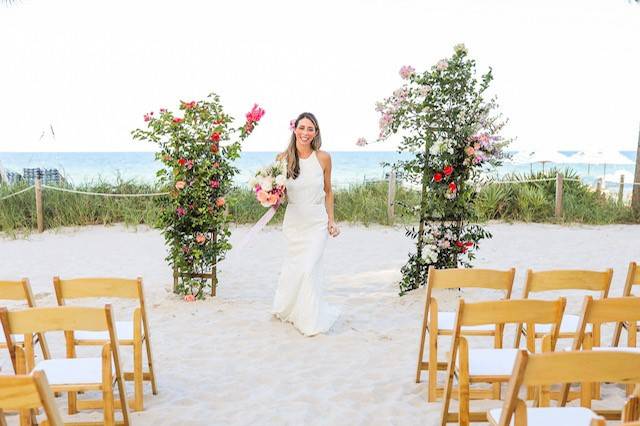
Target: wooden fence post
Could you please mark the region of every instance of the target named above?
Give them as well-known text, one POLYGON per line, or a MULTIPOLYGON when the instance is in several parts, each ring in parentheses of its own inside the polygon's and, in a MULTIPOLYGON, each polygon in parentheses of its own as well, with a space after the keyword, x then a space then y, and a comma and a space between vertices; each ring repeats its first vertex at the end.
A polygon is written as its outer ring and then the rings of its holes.
POLYGON ((618 202, 619 204, 623 204, 624 183, 624 174, 621 174, 620 177, 620 181, 618 195, 618 202))
POLYGON ((44 229, 43 211, 41 178, 38 175, 35 180, 35 196, 36 210, 37 228, 39 233, 43 233, 44 229))
POLYGON ((556 219, 561 219, 563 214, 563 174, 557 172, 556 180, 555 215, 556 219))
POLYGON ((388 218, 388 224, 393 225, 395 218, 395 213, 394 206, 395 202, 396 182, 396 175, 394 170, 389 172, 388 179, 389 179, 388 184, 387 210, 388 218))

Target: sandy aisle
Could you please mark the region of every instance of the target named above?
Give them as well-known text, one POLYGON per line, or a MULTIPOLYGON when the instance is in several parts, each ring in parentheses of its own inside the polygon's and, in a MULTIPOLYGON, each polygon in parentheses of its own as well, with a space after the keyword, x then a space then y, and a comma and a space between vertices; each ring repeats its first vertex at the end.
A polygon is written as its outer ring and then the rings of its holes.
MULTIPOLYGON (((164 260, 165 253, 162 236, 155 230, 97 226, 48 232, 21 240, 0 240, 0 276, 7 279, 30 277, 39 305, 54 305, 51 276, 143 276, 150 310, 152 341, 160 389, 159 396, 145 395, 146 411, 131 414, 135 425, 282 424, 345 424, 354 425, 385 424, 436 424, 441 404, 425 404, 426 384, 415 384, 413 380, 424 291, 418 291, 401 298, 397 296, 397 279, 411 245, 401 228, 344 226, 342 236, 329 242, 325 258, 329 300, 342 308, 342 316, 333 333, 306 339, 291 326, 270 318, 269 310, 285 248, 283 236, 277 227, 260 233, 254 244, 246 248, 242 261, 222 269, 217 299, 185 304, 170 293, 171 273, 164 260)), ((520 294, 526 268, 614 268, 613 296, 621 293, 629 260, 640 260, 640 226, 562 227, 553 225, 491 224, 494 238, 483 243, 475 263, 477 267, 517 268, 515 296, 520 294)), ((445 308, 453 308, 458 292, 448 292, 439 298, 445 308)), ((63 353, 60 339, 51 336, 50 343, 55 353, 63 353)), ((235 228, 233 241, 242 238, 248 227, 235 228)), ((576 296, 568 309, 575 311, 576 296)), ((3 352, 3 369, 8 368, 3 352)))

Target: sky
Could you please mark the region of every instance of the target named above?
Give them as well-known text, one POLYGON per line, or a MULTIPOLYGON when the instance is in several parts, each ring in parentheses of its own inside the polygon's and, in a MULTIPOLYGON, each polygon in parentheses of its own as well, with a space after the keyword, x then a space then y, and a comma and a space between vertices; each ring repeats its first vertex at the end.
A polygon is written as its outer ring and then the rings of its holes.
MULTIPOLYGON (((317 115, 323 137, 323 149, 330 151, 353 151, 358 137, 374 140, 379 130, 375 104, 403 83, 398 73, 402 65, 413 65, 419 72, 452 53, 454 44, 465 43, 481 74, 492 66, 495 78, 491 89, 509 123, 502 134, 513 139, 512 149, 576 150, 609 148, 636 150, 640 121, 640 5, 624 0, 545 1, 451 0, 328 0, 320 2, 288 0, 269 2, 257 0, 211 1, 116 0, 108 1, 56 0, 20 0, 0 7, 0 151, 152 151, 153 144, 131 140, 130 131, 144 125, 143 114, 163 107, 176 110, 179 100, 203 99, 210 92, 219 93, 226 110, 240 121, 255 102, 267 110, 263 121, 242 148, 248 151, 283 151, 289 138, 289 121, 305 110, 317 115)), ((394 150, 392 142, 370 144, 364 150, 394 150)))

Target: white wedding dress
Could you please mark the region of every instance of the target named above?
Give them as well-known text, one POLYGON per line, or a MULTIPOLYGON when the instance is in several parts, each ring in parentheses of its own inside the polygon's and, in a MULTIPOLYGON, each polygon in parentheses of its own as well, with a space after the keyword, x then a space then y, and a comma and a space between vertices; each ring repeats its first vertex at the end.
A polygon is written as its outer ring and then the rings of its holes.
POLYGON ((322 168, 316 156, 316 152, 312 151, 311 155, 305 159, 300 158, 300 173, 296 179, 287 179, 286 183, 288 203, 283 222, 283 230, 288 246, 273 304, 272 313, 282 320, 290 322, 303 334, 309 336, 328 331, 336 320, 339 314, 337 309, 327 304, 323 298, 324 274, 322 265, 323 255, 328 238, 327 222, 328 218, 325 206, 324 178, 322 168))

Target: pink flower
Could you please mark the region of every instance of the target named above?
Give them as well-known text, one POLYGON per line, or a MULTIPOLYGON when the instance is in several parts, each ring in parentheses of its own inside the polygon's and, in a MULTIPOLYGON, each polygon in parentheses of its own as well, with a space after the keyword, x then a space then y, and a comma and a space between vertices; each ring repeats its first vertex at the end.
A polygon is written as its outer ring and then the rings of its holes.
POLYGON ((269 194, 266 192, 262 190, 258 190, 257 194, 256 195, 257 199, 260 203, 264 203, 268 201, 269 198, 269 194))
POLYGON ((145 114, 144 117, 144 121, 147 122, 151 120, 151 115, 149 114, 145 114))
POLYGON ((214 162, 212 165, 212 167, 217 169, 218 168, 220 167, 220 163, 218 162, 214 162))
POLYGON ((275 205, 278 201, 279 198, 278 195, 274 194, 269 194, 266 201, 271 205, 275 205))
POLYGON ((172 122, 176 124, 182 123, 184 120, 183 118, 175 117, 177 118, 173 118, 172 122))
POLYGON ((295 121, 297 120, 293 119, 291 121, 290 119, 289 128, 292 131, 296 130, 295 129, 295 121))
POLYGON ((448 67, 448 61, 447 59, 443 59, 439 61, 438 62, 436 65, 436 69, 440 71, 446 70, 448 67))
POLYGON ((367 145, 367 142, 365 138, 363 136, 356 141, 356 145, 360 147, 363 147, 367 145))
POLYGON ((211 180, 210 184, 211 188, 216 189, 220 187, 220 182, 217 180, 211 180))
POLYGON ((187 160, 185 164, 187 169, 189 170, 193 168, 194 163, 193 160, 187 160))
POLYGON ((251 110, 246 115, 247 122, 250 123, 258 122, 264 116, 265 112, 265 110, 261 108, 256 104, 255 103, 251 110))
POLYGON ((415 69, 411 66, 404 65, 406 66, 402 66, 399 72, 402 79, 407 79, 415 73, 415 69))
POLYGON ((196 243, 200 244, 204 244, 206 241, 206 237, 204 234, 200 233, 198 233, 195 238, 196 243))
POLYGON ((423 86, 421 86, 418 90, 418 91, 422 96, 426 96, 430 93, 432 89, 431 86, 427 85, 423 86))
POLYGON ((443 240, 438 243, 438 246, 445 249, 450 247, 450 242, 447 240, 443 240))
POLYGON ((225 199, 222 197, 218 197, 215 201, 215 205, 218 207, 222 207, 225 203, 225 199))
POLYGON ((449 165, 448 165, 444 167, 443 172, 445 176, 450 176, 453 172, 453 167, 449 165))
POLYGON ((196 300, 194 295, 193 294, 189 294, 184 296, 184 301, 189 302, 194 302, 196 300))
POLYGON ((188 246, 184 245, 183 247, 182 245, 182 252, 185 254, 189 254, 190 252, 190 248, 188 246))
POLYGON ((178 217, 182 217, 186 215, 186 210, 182 207, 178 207, 176 210, 177 215, 178 217))
POLYGON ((465 148, 465 153, 469 156, 473 156, 475 152, 475 151, 474 147, 470 146, 469 146, 465 148))
POLYGON ((196 104, 196 102, 195 101, 187 102, 182 101, 182 107, 185 109, 191 109, 195 108, 196 104))
POLYGON ((379 127, 382 129, 388 126, 392 121, 392 117, 390 114, 386 113, 384 113, 380 119, 379 123, 379 127))
POLYGON ((159 111, 161 113, 166 113, 167 111, 167 109, 165 108, 160 108, 159 111))
POLYGON ((179 190, 181 190, 185 188, 186 186, 186 182, 181 180, 175 183, 175 188, 179 190))

